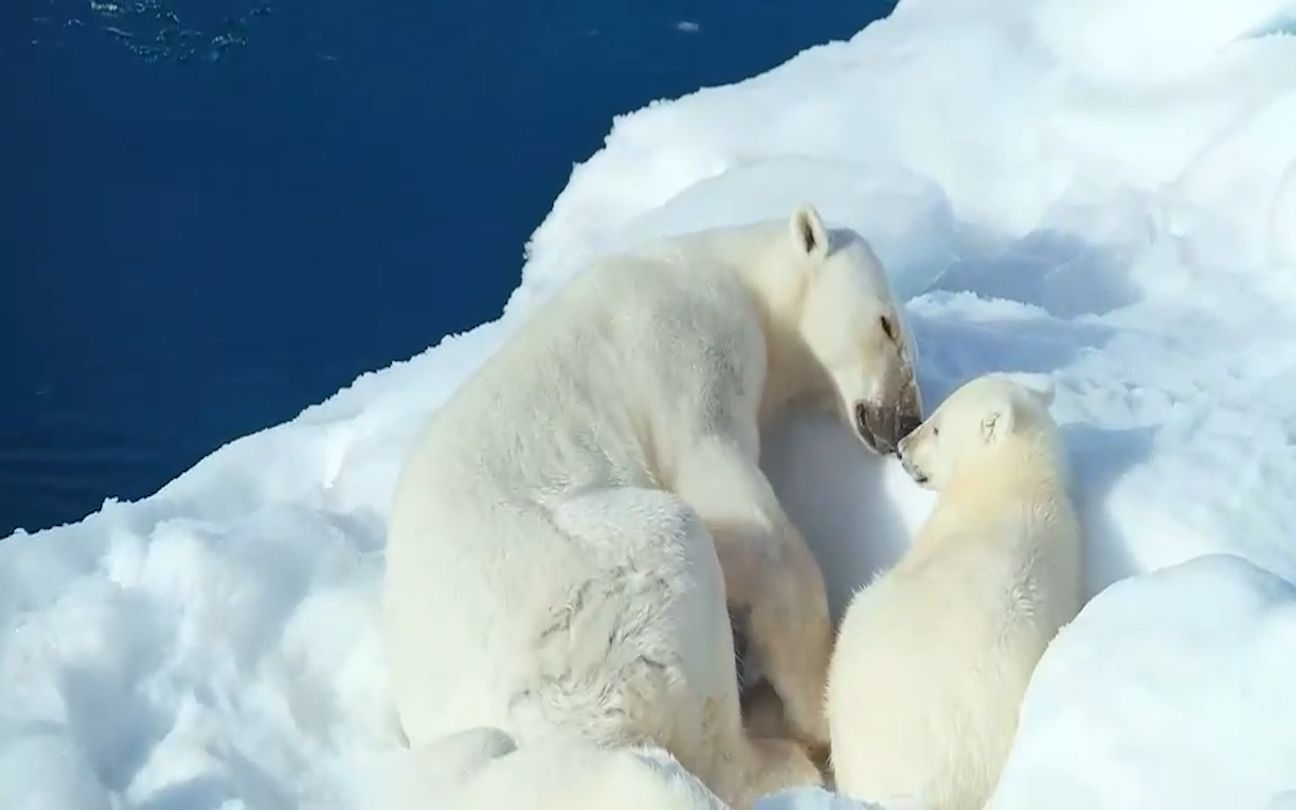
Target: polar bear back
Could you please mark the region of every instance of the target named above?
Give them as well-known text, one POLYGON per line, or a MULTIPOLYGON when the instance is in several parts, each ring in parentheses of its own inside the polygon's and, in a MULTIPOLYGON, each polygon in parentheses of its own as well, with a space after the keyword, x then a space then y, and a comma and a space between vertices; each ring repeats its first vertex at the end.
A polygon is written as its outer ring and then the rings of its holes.
POLYGON ((989 795, 1012 740, 1019 700, 1051 632, 1041 624, 1033 557, 1005 555, 1000 548, 973 540, 934 563, 896 575, 885 575, 856 596, 842 624, 830 682, 829 712, 833 728, 833 758, 838 787, 863 799, 906 794, 922 785, 922 799, 939 810, 980 807, 965 797, 989 795))
POLYGON ((761 394, 765 339, 753 307, 733 305, 749 297, 735 278, 707 267, 623 259, 608 261, 572 281, 550 305, 544 307, 440 408, 409 462, 428 461, 413 477, 434 487, 422 490, 426 497, 441 497, 461 506, 460 494, 487 486, 495 497, 554 503, 594 485, 654 486, 671 460, 655 455, 706 427, 696 415, 752 407, 761 394))
MULTIPOLYGON (((670 593, 634 595, 634 588, 678 588, 710 571, 719 602, 705 610, 724 621, 723 590, 710 541, 697 538, 679 501, 657 498, 671 473, 671 447, 686 446, 711 428, 708 419, 731 420, 737 412, 757 413, 764 365, 760 321, 734 277, 702 266, 621 259, 600 265, 571 283, 446 402, 412 451, 397 487, 389 532, 386 626, 393 663, 393 682, 407 734, 423 742, 464 727, 493 726, 518 732, 518 712, 500 696, 517 695, 538 678, 536 638, 552 638, 556 606, 631 599, 677 609, 670 593), (621 490, 636 492, 638 517, 582 534, 558 525, 575 501, 621 490), (646 583, 626 576, 626 571, 653 571, 657 579, 646 583), (659 505, 666 528, 649 526, 659 505), (456 662, 453 667, 427 659, 444 656, 456 662), (710 560, 682 558, 705 551, 710 560), (438 650, 427 650, 427 639, 437 639, 438 650)), ((627 643, 610 648, 630 656, 643 652, 627 643)), ((673 643, 695 643, 682 629, 673 643)), ((662 614, 642 623, 677 621, 662 614)), ((691 635, 719 629, 692 628, 691 635)))

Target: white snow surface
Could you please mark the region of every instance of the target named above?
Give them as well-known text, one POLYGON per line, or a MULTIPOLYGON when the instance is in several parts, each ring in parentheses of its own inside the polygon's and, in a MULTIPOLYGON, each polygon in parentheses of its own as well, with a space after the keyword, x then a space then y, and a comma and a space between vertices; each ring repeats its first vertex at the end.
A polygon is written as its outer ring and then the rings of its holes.
POLYGON ((853 800, 818 787, 808 787, 784 791, 762 798, 752 810, 926 810, 917 804, 909 805, 900 804, 882 805, 873 802, 853 800))
POLYGON ((1296 586, 1233 555, 1206 555, 1159 571, 1118 582, 1096 597, 1049 647, 1028 688, 1016 744, 990 808, 1049 808, 1053 810, 1113 810, 1241 808, 1277 808, 1296 797, 1280 795, 1296 785, 1296 713, 1292 712, 1296 665, 1296 586))
MULTIPOLYGON (((580 166, 531 241, 520 285, 500 319, 356 382, 287 424, 232 442, 141 503, 110 502, 80 523, 0 540, 0 806, 35 810, 372 807, 376 774, 400 757, 375 621, 388 502, 404 451, 431 412, 551 293, 595 255, 651 237, 787 214, 800 199, 873 241, 918 334, 922 383, 929 408, 965 378, 994 369, 1051 377, 1086 528, 1087 594, 1103 592, 1049 652, 1027 696, 1022 730, 998 793, 998 807, 1143 807, 1294 806, 1296 785, 1291 729, 1296 727, 1292 586, 1296 567, 1296 0, 1089 0, 904 0, 895 12, 849 40, 810 49, 773 71, 733 86, 709 89, 618 118, 602 150, 580 166)), ((879 567, 895 561, 932 499, 823 418, 793 418, 766 438, 765 464, 787 507, 825 564, 834 610, 879 567)), ((807 791, 766 802, 776 808, 839 808, 826 793, 807 791)))

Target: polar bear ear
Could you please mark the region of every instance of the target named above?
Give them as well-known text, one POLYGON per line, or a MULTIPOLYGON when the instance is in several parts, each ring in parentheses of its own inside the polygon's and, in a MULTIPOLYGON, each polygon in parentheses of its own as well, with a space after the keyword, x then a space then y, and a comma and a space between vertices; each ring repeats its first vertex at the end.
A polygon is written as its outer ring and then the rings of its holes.
POLYGON ((983 443, 990 446, 1012 432, 1014 417, 1012 406, 998 408, 986 414, 981 421, 980 430, 983 443))
POLYGON ((828 247, 828 233, 817 210, 808 202, 797 207, 791 218, 790 226, 794 242, 798 249, 808 257, 820 259, 827 255, 828 247))

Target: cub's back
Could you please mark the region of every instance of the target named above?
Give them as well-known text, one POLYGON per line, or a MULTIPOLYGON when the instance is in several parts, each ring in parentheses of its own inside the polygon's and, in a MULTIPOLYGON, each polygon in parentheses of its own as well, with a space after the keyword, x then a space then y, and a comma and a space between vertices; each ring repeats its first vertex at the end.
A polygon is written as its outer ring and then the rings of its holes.
POLYGON ((944 539, 949 544, 919 561, 907 560, 855 597, 842 624, 830 674, 829 713, 837 783, 846 791, 866 797, 906 792, 925 785, 928 801, 938 808, 962 808, 961 799, 988 795, 1013 737, 1021 695, 1047 638, 1038 620, 1041 595, 1037 560, 1029 536, 982 538, 973 536, 944 539))

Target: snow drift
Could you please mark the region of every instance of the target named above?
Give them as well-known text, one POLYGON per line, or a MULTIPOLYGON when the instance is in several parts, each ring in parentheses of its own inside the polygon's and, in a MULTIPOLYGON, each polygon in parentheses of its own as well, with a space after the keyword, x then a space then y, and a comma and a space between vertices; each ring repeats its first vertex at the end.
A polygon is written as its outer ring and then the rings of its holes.
POLYGON ((1076 809, 1272 807, 1285 789, 1296 788, 1296 726, 1291 710, 1296 664, 1296 586, 1231 555, 1205 555, 1191 561, 1117 583, 1094 599, 1074 622, 1060 634, 1039 665, 1024 703, 1017 743, 990 807, 1076 809))
MULTIPOLYGON (((1289 589, 1296 569, 1296 211, 1296 2, 1240 2, 910 0, 851 40, 811 49, 777 69, 737 85, 703 91, 617 119, 604 149, 580 166, 531 241, 521 284, 500 319, 357 382, 289 423, 229 444, 144 502, 108 504, 79 524, 0 540, 0 794, 10 808, 362 807, 370 800, 374 776, 397 748, 374 619, 388 498, 411 434, 542 300, 597 254, 650 237, 779 215, 802 198, 874 241, 918 334, 924 393, 933 404, 968 376, 995 369, 1049 375, 1075 469, 1077 498, 1087 529, 1087 593, 1102 594, 1050 651, 1028 696, 1022 731, 998 795, 998 807, 1061 806, 1084 794, 1092 807, 1217 807, 1225 796, 1291 807, 1296 773, 1269 765, 1291 755, 1296 712, 1289 589)), ((930 503, 892 464, 872 460, 832 424, 806 417, 768 436, 764 463, 827 569, 834 609, 877 568, 896 559, 930 503)), ((786 806, 837 806, 810 791, 786 806)))

